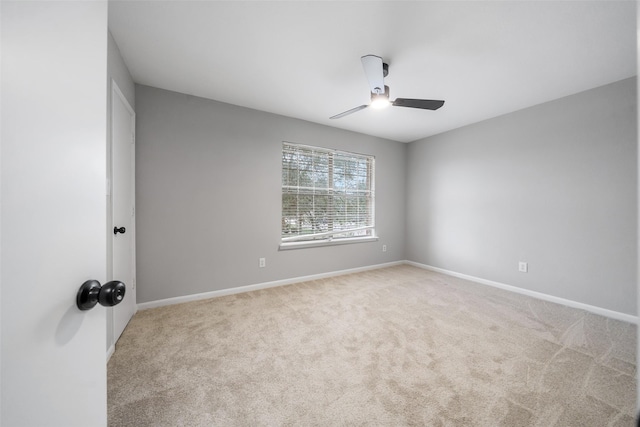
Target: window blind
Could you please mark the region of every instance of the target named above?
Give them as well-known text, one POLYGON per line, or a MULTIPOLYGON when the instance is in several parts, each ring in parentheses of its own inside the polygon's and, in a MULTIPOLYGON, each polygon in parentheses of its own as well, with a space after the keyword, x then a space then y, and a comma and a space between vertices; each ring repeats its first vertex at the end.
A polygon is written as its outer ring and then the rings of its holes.
POLYGON ((289 143, 284 142, 282 153, 282 242, 340 239, 374 235, 374 157, 365 155, 289 143))

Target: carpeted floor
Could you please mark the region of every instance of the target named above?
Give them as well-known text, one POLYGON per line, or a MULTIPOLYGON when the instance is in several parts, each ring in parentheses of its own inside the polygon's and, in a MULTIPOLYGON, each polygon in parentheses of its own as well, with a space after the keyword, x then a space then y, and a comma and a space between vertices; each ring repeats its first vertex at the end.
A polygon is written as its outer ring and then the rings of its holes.
POLYGON ((392 426, 413 425, 436 426, 628 426, 634 426, 636 327, 630 324, 405 265, 138 312, 124 332, 108 365, 108 394, 109 426, 392 426))

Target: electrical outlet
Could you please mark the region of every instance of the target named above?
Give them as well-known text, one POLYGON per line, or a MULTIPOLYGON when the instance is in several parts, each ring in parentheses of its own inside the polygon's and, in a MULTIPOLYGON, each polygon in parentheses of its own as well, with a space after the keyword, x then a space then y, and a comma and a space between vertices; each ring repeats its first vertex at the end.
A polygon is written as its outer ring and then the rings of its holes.
POLYGON ((259 258, 259 267, 262 268, 266 267, 266 259, 264 258, 259 258))
POLYGON ((519 262, 518 267, 519 272, 524 272, 524 273, 528 272, 528 263, 526 262, 519 262))
POLYGON ((385 252, 387 251, 387 246, 385 245, 382 246, 382 251, 385 252))

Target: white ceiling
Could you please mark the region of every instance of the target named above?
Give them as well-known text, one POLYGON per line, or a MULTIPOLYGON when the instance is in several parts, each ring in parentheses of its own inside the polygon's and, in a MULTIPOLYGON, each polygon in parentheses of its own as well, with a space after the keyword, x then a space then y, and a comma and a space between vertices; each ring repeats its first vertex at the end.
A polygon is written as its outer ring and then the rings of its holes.
POLYGON ((111 1, 109 5, 109 26, 135 82, 403 142, 408 142, 636 75, 636 8, 634 1, 342 1, 111 1), (368 54, 380 55, 391 68, 385 83, 390 86, 391 97, 441 99, 447 101, 439 111, 394 107, 379 111, 367 109, 335 121, 328 117, 369 102, 369 90, 359 57, 368 54))

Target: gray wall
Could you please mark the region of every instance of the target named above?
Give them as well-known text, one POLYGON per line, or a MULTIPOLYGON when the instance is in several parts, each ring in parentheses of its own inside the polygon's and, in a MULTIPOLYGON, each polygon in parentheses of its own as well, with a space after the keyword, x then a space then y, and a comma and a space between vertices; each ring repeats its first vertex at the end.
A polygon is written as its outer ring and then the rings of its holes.
POLYGON ((150 87, 136 85, 137 122, 136 126, 137 274, 139 303, 236 287, 372 265, 404 259, 405 177, 404 171, 406 146, 401 143, 344 131, 307 122, 150 87), (376 242, 279 251, 281 220, 281 149, 283 141, 326 147, 374 155, 376 159, 376 229, 380 240, 376 242), (258 268, 259 257, 266 257, 266 268, 258 268), (387 252, 382 252, 382 244, 387 244, 387 252))
MULTIPOLYGON (((114 80, 131 106, 135 109, 135 86, 132 78, 115 41, 109 32, 108 37, 107 62, 107 76, 108 80, 107 89, 107 117, 108 119, 107 132, 107 164, 108 171, 111 167, 111 155, 110 151, 111 131, 111 101, 112 79, 114 80)), ((107 309, 107 349, 109 349, 113 343, 113 316, 112 309, 107 309)), ((111 208, 108 195, 107 198, 107 237, 112 235, 109 229, 111 222, 111 208)), ((108 254, 107 265, 107 280, 113 280, 112 273, 112 265, 111 258, 108 254)), ((112 254, 112 240, 110 236, 107 240, 107 253, 112 254)), ((131 285, 127 283, 127 286, 131 285)))
POLYGON ((411 143, 407 153, 407 212, 406 255, 409 260, 636 316, 636 232, 637 228, 636 81, 632 78, 411 143), (529 262, 529 273, 518 273, 518 260, 529 262))

